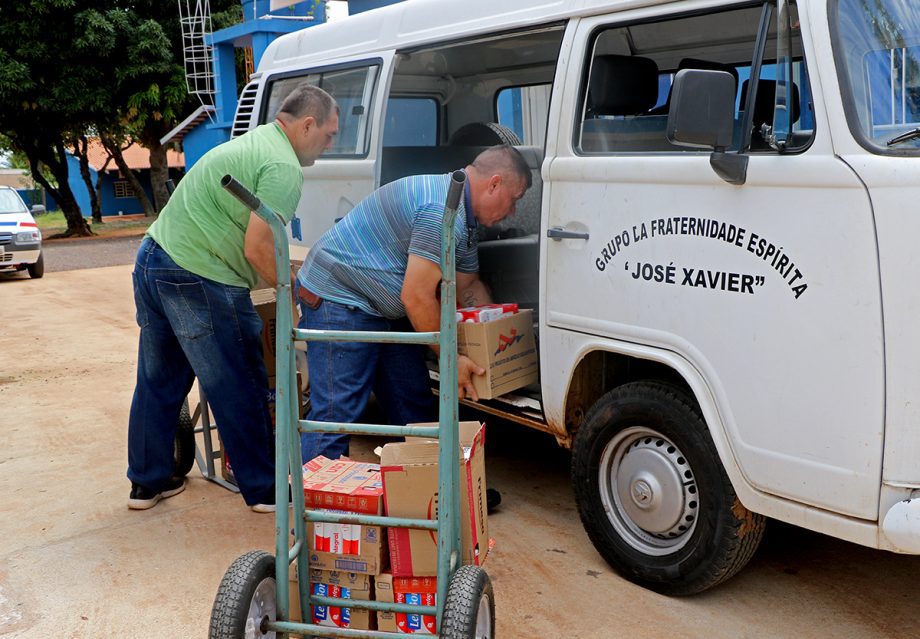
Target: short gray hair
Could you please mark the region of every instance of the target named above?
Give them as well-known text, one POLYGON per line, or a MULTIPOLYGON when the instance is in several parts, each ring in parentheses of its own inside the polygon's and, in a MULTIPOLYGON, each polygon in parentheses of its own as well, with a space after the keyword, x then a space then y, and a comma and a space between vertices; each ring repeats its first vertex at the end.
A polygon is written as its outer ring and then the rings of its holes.
POLYGON ((492 175, 497 174, 507 175, 509 173, 516 175, 526 186, 525 190, 532 186, 532 178, 530 166, 519 150, 510 145, 505 144, 490 147, 481 153, 473 160, 472 164, 480 173, 492 175))
POLYGON ((310 84, 304 83, 292 90, 282 102, 278 112, 278 116, 286 115, 294 119, 301 119, 311 115, 320 127, 331 117, 334 110, 338 111, 338 106, 330 94, 318 87, 310 84))

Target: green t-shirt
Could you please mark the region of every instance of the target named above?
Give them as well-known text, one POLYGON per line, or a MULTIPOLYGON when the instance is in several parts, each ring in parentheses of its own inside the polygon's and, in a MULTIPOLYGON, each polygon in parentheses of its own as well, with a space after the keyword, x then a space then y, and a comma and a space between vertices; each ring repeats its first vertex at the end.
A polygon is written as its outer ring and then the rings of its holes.
POLYGON ((244 239, 251 212, 220 185, 221 177, 230 174, 288 222, 292 219, 300 198, 303 184, 303 172, 288 138, 277 123, 262 125, 240 137, 219 145, 204 155, 189 171, 147 232, 177 264, 196 275, 228 285, 252 288, 257 284, 258 275, 244 255, 244 239))

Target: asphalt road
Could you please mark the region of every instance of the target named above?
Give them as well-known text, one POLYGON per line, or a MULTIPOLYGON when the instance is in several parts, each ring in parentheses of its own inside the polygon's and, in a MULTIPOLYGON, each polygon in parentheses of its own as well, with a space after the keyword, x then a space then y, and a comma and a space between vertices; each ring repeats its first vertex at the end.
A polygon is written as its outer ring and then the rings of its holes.
POLYGON ((128 264, 132 264, 143 235, 100 239, 73 239, 46 241, 43 246, 46 273, 128 264))

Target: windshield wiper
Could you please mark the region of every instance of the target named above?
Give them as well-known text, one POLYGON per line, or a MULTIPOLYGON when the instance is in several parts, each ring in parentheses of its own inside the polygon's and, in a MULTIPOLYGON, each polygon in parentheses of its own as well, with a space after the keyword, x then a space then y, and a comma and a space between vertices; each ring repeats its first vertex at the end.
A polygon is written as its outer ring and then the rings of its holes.
POLYGON ((920 127, 918 127, 894 138, 890 139, 887 143, 888 146, 892 146, 908 141, 918 138, 920 138, 920 127))

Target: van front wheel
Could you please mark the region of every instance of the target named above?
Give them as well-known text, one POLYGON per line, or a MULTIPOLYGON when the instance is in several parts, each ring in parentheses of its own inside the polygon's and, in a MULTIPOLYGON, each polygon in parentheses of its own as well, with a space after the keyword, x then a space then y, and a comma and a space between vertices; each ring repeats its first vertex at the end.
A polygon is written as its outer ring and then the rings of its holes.
POLYGON ((592 407, 575 437, 572 462, 572 478, 582 523, 597 550, 620 575, 644 587, 667 595, 687 595, 704 591, 733 576, 750 560, 762 537, 765 519, 743 507, 730 484, 697 406, 681 389, 662 382, 628 383, 603 395, 592 407))

